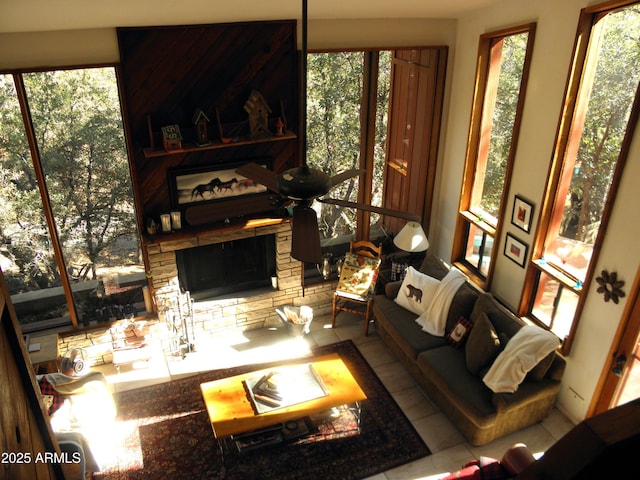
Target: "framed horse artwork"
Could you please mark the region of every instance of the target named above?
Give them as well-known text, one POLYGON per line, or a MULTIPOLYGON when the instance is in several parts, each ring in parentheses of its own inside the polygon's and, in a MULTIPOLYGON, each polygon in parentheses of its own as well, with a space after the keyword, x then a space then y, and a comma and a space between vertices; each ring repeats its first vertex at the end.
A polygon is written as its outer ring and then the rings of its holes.
MULTIPOLYGON (((236 173, 236 169, 246 162, 230 163, 211 165, 185 169, 169 169, 169 182, 173 208, 183 208, 197 204, 227 200, 231 198, 242 196, 260 194, 267 191, 266 187, 243 176, 236 173)), ((266 168, 271 168, 272 164, 271 159, 265 158, 246 160, 260 164, 266 168)))

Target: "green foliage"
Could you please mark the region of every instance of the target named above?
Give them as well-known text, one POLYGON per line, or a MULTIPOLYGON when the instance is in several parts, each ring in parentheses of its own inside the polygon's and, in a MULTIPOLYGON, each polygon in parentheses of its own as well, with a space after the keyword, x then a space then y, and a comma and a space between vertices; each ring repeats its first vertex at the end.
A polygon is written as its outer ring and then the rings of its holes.
MULTIPOLYGON (((121 236, 136 233, 131 187, 114 68, 93 68, 23 74, 33 126, 57 229, 67 264, 80 259, 96 264, 103 260, 100 255, 121 236)), ((39 272, 25 277, 24 288, 54 286, 58 281, 36 178, 25 136, 25 132, 11 77, 3 76, 0 80, 0 103, 4 106, 0 120, 0 163, 2 174, 0 196, 8 213, 2 221, 2 241, 17 269, 16 279, 23 275, 30 258, 44 256, 47 260, 31 266, 39 272)))
MULTIPOLYGON (((338 52, 308 55, 307 123, 307 163, 331 175, 350 168, 357 168, 360 144, 360 106, 362 91, 363 65, 363 52, 338 52)), ((355 213, 323 204, 319 223, 324 239, 350 233, 355 230, 355 213)), ((357 179, 352 179, 332 189, 331 196, 345 200, 353 201, 357 200, 357 179)))
POLYGON ((491 133, 481 204, 483 211, 494 217, 498 217, 509 156, 512 143, 518 140, 513 138, 513 131, 517 107, 521 89, 521 83, 528 38, 528 32, 506 36, 492 48, 502 48, 500 70, 498 80, 496 99, 491 120, 491 133))
MULTIPOLYGON (((568 238, 592 244, 595 240, 601 217, 609 194, 609 190, 628 123, 631 110, 640 80, 640 6, 636 5, 607 15, 600 20, 601 36, 598 42, 600 50, 596 55, 597 65, 592 84, 586 89, 589 99, 577 156, 564 211, 561 235, 568 238)), ((599 31, 595 29, 593 36, 598 35, 599 31)))
MULTIPOLYGON (((361 135, 360 112, 362 99, 364 67, 364 52, 330 52, 308 55, 307 122, 307 163, 331 175, 359 166, 359 159, 361 135)), ((389 92, 390 52, 382 52, 378 75, 379 79, 375 158, 373 190, 374 199, 381 200, 382 194, 382 180, 385 151, 387 106, 389 92)), ((355 210, 323 204, 319 221, 322 237, 326 239, 338 237, 354 233, 356 228, 355 210)), ((355 178, 331 189, 330 197, 356 202, 358 193, 358 180, 355 178)))

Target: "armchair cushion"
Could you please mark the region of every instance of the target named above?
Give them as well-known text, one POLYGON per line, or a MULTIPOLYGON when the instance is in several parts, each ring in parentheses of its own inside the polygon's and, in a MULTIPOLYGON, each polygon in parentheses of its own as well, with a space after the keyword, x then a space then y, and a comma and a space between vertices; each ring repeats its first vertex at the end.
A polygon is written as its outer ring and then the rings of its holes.
POLYGON ((336 291, 340 295, 355 297, 365 297, 373 292, 377 278, 380 262, 380 258, 372 258, 348 252, 345 255, 345 260, 342 267, 340 277, 336 291))
POLYGON ((47 407, 49 415, 53 415, 56 411, 60 409, 64 403, 65 399, 64 396, 60 395, 46 377, 42 376, 38 381, 45 405, 47 407))

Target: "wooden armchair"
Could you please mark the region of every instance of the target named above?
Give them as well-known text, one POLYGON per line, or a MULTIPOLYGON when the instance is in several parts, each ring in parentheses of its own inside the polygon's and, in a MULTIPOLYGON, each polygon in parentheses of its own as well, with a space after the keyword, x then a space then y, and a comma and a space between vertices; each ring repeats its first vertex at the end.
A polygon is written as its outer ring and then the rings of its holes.
POLYGON ((350 242, 350 251, 346 254, 337 288, 333 295, 332 314, 332 327, 335 327, 336 314, 340 311, 344 311, 364 316, 365 320, 365 335, 367 335, 372 312, 373 295, 381 261, 382 246, 366 241, 350 242))

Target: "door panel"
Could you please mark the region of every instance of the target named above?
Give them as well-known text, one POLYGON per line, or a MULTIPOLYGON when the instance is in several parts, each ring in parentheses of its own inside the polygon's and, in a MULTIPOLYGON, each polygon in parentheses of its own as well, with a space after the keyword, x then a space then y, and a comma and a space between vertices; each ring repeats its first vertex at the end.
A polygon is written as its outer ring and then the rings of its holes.
MULTIPOLYGON (((385 207, 423 216, 423 227, 428 231, 435 178, 435 169, 437 157, 437 148, 440 126, 444 78, 446 63, 446 48, 402 50, 394 52, 391 77, 391 97, 389 111, 389 125, 385 179, 384 203, 385 207)), ((385 218, 385 226, 396 234, 405 222, 394 218, 385 218)))

